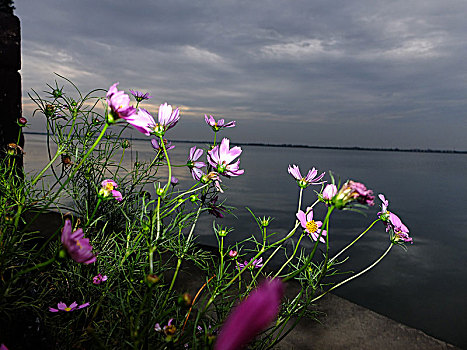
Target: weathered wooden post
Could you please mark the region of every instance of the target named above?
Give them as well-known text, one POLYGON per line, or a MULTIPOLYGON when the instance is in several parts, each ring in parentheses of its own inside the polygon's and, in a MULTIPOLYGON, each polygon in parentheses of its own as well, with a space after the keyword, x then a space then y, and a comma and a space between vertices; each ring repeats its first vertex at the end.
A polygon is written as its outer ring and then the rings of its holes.
POLYGON ((13 0, 0 0, 0 159, 4 157, 6 151, 16 152, 18 155, 18 161, 22 164, 21 148, 11 148, 16 146, 22 147, 24 142, 22 135, 19 137, 20 126, 16 123, 22 115, 21 92, 21 76, 19 72, 21 68, 21 44, 20 21, 18 17, 13 14, 13 0))

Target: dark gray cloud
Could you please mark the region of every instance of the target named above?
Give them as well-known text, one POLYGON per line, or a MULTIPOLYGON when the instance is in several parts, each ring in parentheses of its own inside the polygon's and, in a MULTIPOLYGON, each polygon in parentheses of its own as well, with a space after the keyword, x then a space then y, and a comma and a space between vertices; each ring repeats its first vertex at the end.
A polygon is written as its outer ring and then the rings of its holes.
MULTIPOLYGON (((181 107, 187 124, 178 126, 174 137, 182 139, 202 139, 206 134, 201 123, 205 113, 238 120, 238 129, 231 135, 239 141, 252 141, 386 147, 421 147, 455 149, 467 149, 466 99, 467 95, 466 77, 467 3, 463 1, 304 1, 148 1, 90 1, 25 0, 16 2, 16 13, 22 21, 23 55, 23 84, 25 92, 32 88, 39 90, 54 79, 53 71, 67 76, 85 91, 97 87, 106 88, 118 80, 122 89, 134 88, 152 92, 152 108, 165 101, 181 107)), ((25 115, 30 111, 30 104, 25 100, 25 115)))

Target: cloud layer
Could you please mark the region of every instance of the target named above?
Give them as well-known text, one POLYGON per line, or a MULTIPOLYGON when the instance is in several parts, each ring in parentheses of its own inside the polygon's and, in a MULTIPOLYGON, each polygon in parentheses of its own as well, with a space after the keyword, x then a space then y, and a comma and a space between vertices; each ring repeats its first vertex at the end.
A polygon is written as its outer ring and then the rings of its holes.
MULTIPOLYGON (((24 96, 32 88, 39 91, 55 79, 53 72, 68 76, 85 92, 97 87, 107 89, 113 82, 120 81, 120 88, 148 91, 153 95, 151 111, 155 112, 157 105, 166 101, 181 107, 186 126, 177 126, 176 139, 202 139, 210 136, 202 124, 205 113, 238 121, 238 128, 232 133, 235 140, 330 145, 348 145, 382 147, 418 147, 452 149, 467 149, 467 125, 465 116, 467 92, 466 77, 467 3, 463 1, 438 2, 433 0, 395 1, 247 1, 228 0, 210 1, 90 1, 23 0, 15 4, 22 26, 23 84, 24 96)), ((31 111, 30 104, 25 98, 24 110, 26 117, 31 111)))

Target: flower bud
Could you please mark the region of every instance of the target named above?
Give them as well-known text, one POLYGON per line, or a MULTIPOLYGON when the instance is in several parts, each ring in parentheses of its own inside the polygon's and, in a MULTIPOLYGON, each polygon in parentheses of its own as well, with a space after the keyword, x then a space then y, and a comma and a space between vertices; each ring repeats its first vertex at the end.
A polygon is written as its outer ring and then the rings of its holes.
POLYGON ((45 107, 44 112, 45 116, 49 118, 54 116, 55 112, 55 107, 53 105, 47 104, 45 107))
POLYGON ((199 199, 198 195, 190 195, 189 200, 194 203, 195 202, 199 200, 199 199))
POLYGON ((125 139, 126 140, 122 140, 121 145, 122 148, 125 149, 130 148, 131 146, 131 144, 129 140, 125 139))
POLYGON ((188 307, 191 306, 192 302, 192 298, 190 294, 186 292, 179 296, 177 302, 178 300, 179 305, 183 305, 188 307))
POLYGON ((63 94, 61 89, 55 88, 57 89, 53 89, 52 94, 55 99, 56 99, 60 98, 63 94))
POLYGON ((337 189, 336 185, 332 184, 327 184, 322 193, 322 198, 326 201, 331 201, 333 197, 337 194, 337 189))
POLYGON ((270 223, 273 219, 270 217, 263 217, 261 220, 261 224, 264 228, 265 227, 269 226, 270 223))
POLYGON ((156 194, 159 196, 162 196, 164 193, 164 188, 160 187, 159 186, 156 190, 156 194))
POLYGON ((232 258, 236 258, 238 254, 238 252, 234 250, 232 250, 229 252, 229 256, 232 258))
POLYGON ((154 284, 159 282, 160 280, 160 278, 155 274, 148 274, 146 277, 146 281, 150 284, 154 284))
POLYGON ((217 232, 220 237, 224 237, 227 236, 228 232, 226 229, 222 229, 217 232))
POLYGON ((20 127, 22 127, 26 126, 28 121, 27 120, 27 119, 23 117, 19 117, 21 118, 18 118, 17 123, 20 127))

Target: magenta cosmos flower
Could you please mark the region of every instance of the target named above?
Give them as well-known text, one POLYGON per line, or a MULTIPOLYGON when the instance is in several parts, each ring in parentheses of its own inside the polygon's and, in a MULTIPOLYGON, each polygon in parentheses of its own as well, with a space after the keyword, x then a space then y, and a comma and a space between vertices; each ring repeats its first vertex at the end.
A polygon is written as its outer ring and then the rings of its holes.
POLYGON ((152 98, 152 96, 149 96, 149 93, 143 93, 139 91, 134 91, 136 90, 129 89, 130 93, 133 95, 137 102, 141 102, 144 100, 146 100, 152 98))
POLYGON ((374 206, 374 198, 372 190, 368 190, 364 184, 350 180, 348 180, 342 187, 334 198, 334 203, 337 209, 342 209, 346 206, 353 201, 357 201, 361 204, 364 204, 370 206, 374 206))
POLYGON ((288 169, 288 173, 290 174, 296 179, 299 186, 300 187, 304 189, 310 185, 318 185, 323 183, 325 181, 319 181, 324 177, 325 173, 326 172, 324 172, 318 176, 317 177, 318 171, 313 167, 312 169, 308 171, 308 174, 304 177, 303 178, 301 174, 298 166, 296 165, 289 166, 288 169))
POLYGON ((413 243, 413 239, 409 235, 409 230, 406 225, 404 225, 399 217, 395 214, 387 210, 389 202, 383 194, 379 194, 378 198, 379 197, 382 202, 382 211, 377 214, 379 218, 385 222, 386 228, 386 232, 394 234, 391 236, 391 240, 395 243, 402 242, 400 241, 413 243))
POLYGON ((103 198, 108 198, 111 194, 113 198, 119 202, 121 202, 123 199, 121 192, 115 190, 118 186, 116 182, 114 180, 110 179, 105 179, 107 180, 103 180, 101 184, 102 188, 100 189, 98 194, 103 198))
POLYGON ((319 237, 320 242, 324 243, 326 242, 324 238, 327 234, 327 230, 321 229, 323 223, 321 221, 317 221, 313 220, 313 208, 309 206, 306 210, 306 213, 301 210, 299 210, 296 216, 302 226, 307 234, 311 235, 312 239, 315 241, 317 241, 319 237))
POLYGON ((107 93, 106 98, 107 103, 110 109, 107 118, 108 123, 115 123, 119 119, 123 119, 125 120, 132 116, 136 114, 136 109, 129 105, 130 101, 130 97, 122 91, 118 91, 117 86, 119 83, 117 82, 110 87, 107 93))
MULTIPOLYGON (((151 142, 152 147, 157 151, 159 151, 163 152, 163 150, 161 146, 160 139, 152 139, 151 142)), ((166 149, 166 151, 168 151, 175 148, 175 147, 171 142, 166 139, 163 139, 164 145, 166 149)))
POLYGON ((227 176, 238 176, 244 173, 244 169, 239 169, 240 159, 233 163, 234 159, 238 157, 242 153, 242 149, 238 146, 230 148, 229 144, 231 140, 224 138, 220 145, 215 146, 212 150, 208 151, 208 162, 216 169, 218 173, 227 176))
POLYGON ((81 309, 89 306, 91 304, 88 302, 78 306, 79 305, 75 302, 74 302, 68 306, 64 303, 63 302, 59 302, 57 306, 59 307, 57 309, 50 307, 49 306, 49 311, 52 312, 60 312, 58 311, 70 312, 72 311, 81 309))
POLYGON ((212 131, 218 132, 220 129, 225 128, 235 127, 236 123, 235 121, 232 121, 226 124, 225 125, 224 119, 219 119, 217 122, 211 114, 208 118, 206 114, 205 116, 205 120, 208 125, 214 130, 212 131))
POLYGON ((167 336, 173 336, 176 332, 177 329, 175 325, 173 325, 173 318, 171 318, 170 320, 169 318, 168 324, 162 327, 161 327, 159 323, 156 323, 154 329, 154 330, 158 332, 162 332, 167 336))
POLYGON ((216 350, 233 350, 244 349, 247 345, 257 334, 270 325, 270 324, 278 315, 282 298, 284 293, 284 288, 282 282, 277 279, 272 280, 267 280, 262 283, 243 301, 231 312, 221 329, 214 348, 216 350))
POLYGON ((72 259, 79 263, 89 264, 96 261, 96 256, 91 252, 93 248, 90 244, 88 238, 84 238, 83 230, 81 228, 72 233, 72 225, 70 220, 66 218, 65 224, 62 230, 61 241, 64 247, 72 259))
POLYGON ((190 149, 189 158, 187 162, 187 165, 189 168, 192 175, 193 179, 199 181, 203 175, 201 168, 205 167, 206 165, 205 163, 201 161, 197 161, 201 156, 203 154, 203 150, 201 149, 197 149, 195 145, 190 149))
MULTIPOLYGON (((260 259, 254 259, 253 261, 253 258, 250 260, 251 264, 249 267, 250 269, 259 268, 263 266, 262 261, 262 257, 258 258, 260 259)), ((250 262, 244 261, 244 263, 237 263, 237 269, 240 270, 244 269, 249 263, 250 262)))
POLYGON ((93 277, 93 284, 99 285, 100 284, 106 281, 109 278, 105 275, 102 275, 100 272, 99 274, 93 277))

